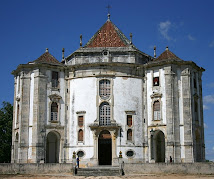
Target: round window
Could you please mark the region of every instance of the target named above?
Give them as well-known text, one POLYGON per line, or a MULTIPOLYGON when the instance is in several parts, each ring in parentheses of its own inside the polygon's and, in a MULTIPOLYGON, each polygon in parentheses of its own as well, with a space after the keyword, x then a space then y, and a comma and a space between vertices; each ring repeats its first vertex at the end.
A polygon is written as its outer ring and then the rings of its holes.
POLYGON ((134 156, 134 152, 131 150, 130 150, 126 152, 126 156, 129 157, 133 157, 134 156))
POLYGON ((79 158, 80 156, 80 158, 84 156, 86 154, 82 151, 78 151, 77 154, 79 158))

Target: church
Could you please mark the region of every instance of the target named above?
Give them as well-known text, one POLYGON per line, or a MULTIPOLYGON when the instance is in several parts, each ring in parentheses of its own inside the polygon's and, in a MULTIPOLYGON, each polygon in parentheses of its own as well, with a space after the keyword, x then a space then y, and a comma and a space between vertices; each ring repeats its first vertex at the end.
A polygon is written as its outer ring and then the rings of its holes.
POLYGON ((58 61, 48 50, 37 59, 26 64, 21 64, 12 73, 14 77, 14 103, 11 160, 12 163, 72 163, 73 154, 77 154, 80 160, 80 167, 86 167, 104 165, 118 166, 119 156, 126 163, 171 163, 188 163, 201 162, 205 160, 204 128, 202 94, 202 73, 204 69, 191 61, 184 61, 177 56, 167 47, 161 55, 156 58, 156 50, 154 46, 154 57, 139 50, 132 42, 132 33, 128 39, 110 19, 110 13, 104 24, 84 46, 80 35, 80 47, 68 56, 64 58, 64 49, 62 49, 62 60, 58 61))

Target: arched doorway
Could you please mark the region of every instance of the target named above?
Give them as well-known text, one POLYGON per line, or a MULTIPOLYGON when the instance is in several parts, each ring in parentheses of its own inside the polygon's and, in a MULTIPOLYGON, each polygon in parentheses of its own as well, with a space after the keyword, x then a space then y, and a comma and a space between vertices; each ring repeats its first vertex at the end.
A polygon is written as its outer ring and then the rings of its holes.
POLYGON ((155 162, 165 162, 165 140, 164 133, 161 131, 157 131, 156 135, 155 136, 155 152, 156 150, 155 154, 156 152, 155 162))
POLYGON ((49 132, 47 136, 46 151, 46 163, 58 163, 59 161, 59 151, 60 141, 60 137, 58 133, 54 132, 49 132))
POLYGON ((112 141, 110 132, 106 130, 102 131, 99 135, 98 144, 98 153, 99 165, 111 165, 112 163, 112 141))

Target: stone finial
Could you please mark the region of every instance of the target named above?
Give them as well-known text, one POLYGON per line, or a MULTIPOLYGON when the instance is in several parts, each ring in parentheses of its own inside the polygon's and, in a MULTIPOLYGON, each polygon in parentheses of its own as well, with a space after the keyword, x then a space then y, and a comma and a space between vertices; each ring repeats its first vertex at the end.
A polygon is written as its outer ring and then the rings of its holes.
POLYGON ((49 52, 47 47, 45 52, 49 52))
POLYGON ((82 34, 80 34, 80 47, 82 47, 82 34))
POLYGON ((108 16, 108 20, 110 20, 110 14, 108 12, 107 18, 108 16))
POLYGON ((167 45, 166 47, 166 51, 170 50, 169 49, 167 45))
POLYGON ((120 151, 119 154, 119 158, 122 158, 122 151, 120 151))
POLYGON ((154 58, 156 58, 156 46, 154 46, 154 58))
POLYGON ((130 44, 132 44, 132 37, 133 37, 132 33, 130 33, 130 44))
POLYGON ((64 48, 62 48, 62 59, 64 59, 64 48))

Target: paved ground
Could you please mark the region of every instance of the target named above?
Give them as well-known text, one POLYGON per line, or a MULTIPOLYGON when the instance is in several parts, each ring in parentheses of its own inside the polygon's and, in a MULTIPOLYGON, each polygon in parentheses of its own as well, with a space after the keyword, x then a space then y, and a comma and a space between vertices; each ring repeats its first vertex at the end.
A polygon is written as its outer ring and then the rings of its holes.
POLYGON ((214 175, 180 175, 176 174, 160 175, 145 174, 143 175, 134 175, 116 176, 102 176, 94 177, 92 176, 88 177, 78 176, 74 176, 67 174, 61 174, 57 175, 51 174, 44 174, 38 175, 38 174, 36 175, 0 175, 0 178, 13 179, 19 178, 24 179, 30 178, 31 179, 49 179, 47 178, 56 179, 73 179, 113 179, 152 179, 191 179, 199 179, 197 178, 204 179, 214 179, 214 175))

